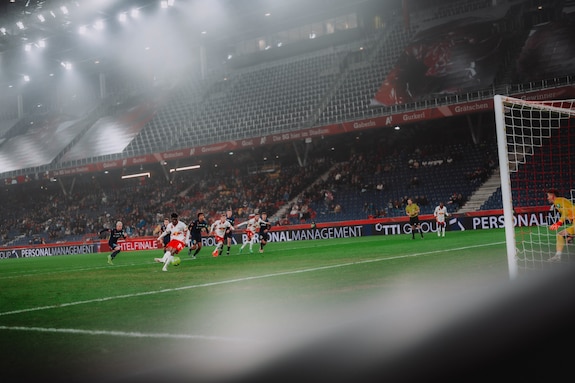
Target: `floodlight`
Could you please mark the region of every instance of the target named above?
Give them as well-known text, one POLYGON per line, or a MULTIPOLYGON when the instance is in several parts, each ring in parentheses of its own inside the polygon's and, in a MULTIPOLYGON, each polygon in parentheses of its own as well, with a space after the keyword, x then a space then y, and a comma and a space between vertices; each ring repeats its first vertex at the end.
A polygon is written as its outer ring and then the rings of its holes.
POLYGON ((141 177, 150 177, 150 172, 142 172, 144 173, 139 173, 127 175, 122 175, 121 178, 124 179, 134 178, 141 177))
POLYGON ((99 19, 94 24, 94 29, 99 30, 100 30, 104 29, 105 25, 103 20, 99 19))
POLYGON ((191 170, 200 168, 200 165, 192 165, 194 166, 189 166, 174 168, 170 169, 170 173, 181 171, 191 170))

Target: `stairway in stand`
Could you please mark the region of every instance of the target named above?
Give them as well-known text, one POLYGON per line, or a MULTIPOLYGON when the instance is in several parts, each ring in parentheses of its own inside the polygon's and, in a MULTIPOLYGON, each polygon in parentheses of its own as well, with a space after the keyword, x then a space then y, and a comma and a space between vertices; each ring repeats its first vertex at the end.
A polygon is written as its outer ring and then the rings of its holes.
POLYGON ((482 205, 486 202, 491 195, 493 195, 501 185, 500 170, 496 169, 487 181, 473 193, 467 202, 462 208, 457 211, 457 213, 461 213, 474 212, 479 210, 482 205))

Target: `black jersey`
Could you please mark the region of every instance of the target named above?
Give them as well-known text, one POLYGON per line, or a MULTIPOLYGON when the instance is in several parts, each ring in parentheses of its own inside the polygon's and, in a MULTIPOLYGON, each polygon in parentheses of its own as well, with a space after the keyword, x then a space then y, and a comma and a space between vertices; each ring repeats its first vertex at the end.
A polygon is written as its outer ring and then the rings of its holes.
POLYGON ((208 222, 205 220, 201 221, 197 219, 188 225, 188 229, 190 233, 192 239, 198 240, 198 237, 201 241, 202 231, 203 230, 209 232, 210 227, 209 226, 208 222))
MULTIPOLYGON (((170 233, 169 233, 165 236, 164 236, 162 240, 163 240, 164 246, 168 246, 167 245, 170 241, 170 233)), ((167 227, 168 226, 163 223, 162 222, 161 228, 161 232, 164 233, 166 231, 167 227)))
POLYGON ((101 234, 105 232, 109 232, 110 234, 108 241, 108 245, 112 248, 116 245, 119 239, 124 239, 127 237, 126 232, 122 229, 123 230, 118 230, 115 228, 111 229, 104 229, 99 233, 101 234))
POLYGON ((257 223, 259 226, 258 233, 262 234, 268 231, 271 227, 271 222, 267 218, 264 220, 260 218, 258 222, 257 223))
MULTIPOLYGON (((229 217, 226 216, 226 221, 228 221, 232 227, 234 226, 235 218, 233 215, 229 217)), ((224 238, 225 236, 225 238, 233 236, 232 235, 232 230, 228 228, 226 231, 224 238)))
POLYGON ((257 221, 257 225, 259 225, 258 231, 258 235, 260 242, 265 242, 269 241, 269 236, 270 238, 269 231, 270 227, 271 229, 271 222, 266 218, 265 220, 260 218, 258 222, 257 221))

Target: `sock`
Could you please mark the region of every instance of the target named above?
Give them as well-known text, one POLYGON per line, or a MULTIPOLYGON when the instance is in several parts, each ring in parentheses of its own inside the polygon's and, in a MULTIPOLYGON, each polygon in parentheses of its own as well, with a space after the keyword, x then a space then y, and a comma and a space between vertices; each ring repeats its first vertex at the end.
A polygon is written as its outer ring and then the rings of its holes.
POLYGON ((562 251, 565 246, 566 242, 565 238, 561 235, 557 235, 557 242, 556 246, 557 252, 560 256, 562 252, 562 251))
POLYGON ((168 269, 167 268, 168 264, 173 260, 173 256, 169 255, 171 256, 168 256, 164 263, 163 269, 164 268, 168 269))
POLYGON ((120 251, 121 250, 119 250, 115 250, 117 251, 112 252, 111 257, 113 260, 116 256, 120 251))

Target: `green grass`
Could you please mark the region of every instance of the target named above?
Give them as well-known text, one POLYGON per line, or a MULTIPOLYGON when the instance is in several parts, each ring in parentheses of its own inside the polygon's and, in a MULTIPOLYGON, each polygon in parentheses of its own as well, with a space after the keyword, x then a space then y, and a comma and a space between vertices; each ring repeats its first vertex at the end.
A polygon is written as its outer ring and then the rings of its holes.
POLYGON ((125 379, 145 376, 156 368, 186 374, 188 366, 195 377, 241 370, 281 351, 279 345, 300 341, 310 334, 340 325, 344 318, 361 314, 366 304, 387 297, 388 302, 406 302, 398 297, 418 287, 426 289, 473 289, 508 280, 503 230, 449 232, 444 239, 429 233, 424 239, 411 240, 409 236, 372 236, 363 238, 269 243, 264 254, 245 252, 238 256, 239 245, 233 246, 231 256, 211 257, 211 248, 203 248, 196 260, 190 260, 186 250, 180 254, 182 264, 163 273, 153 258, 161 255, 161 251, 121 252, 112 266, 106 264, 107 254, 71 255, 40 258, 0 260, 0 345, 2 352, 0 365, 19 376, 53 376, 65 380, 106 380, 111 374, 125 379), (30 360, 34 360, 34 371, 30 370, 30 360))

